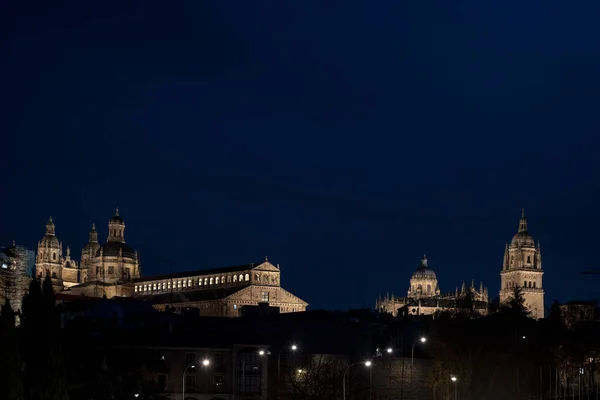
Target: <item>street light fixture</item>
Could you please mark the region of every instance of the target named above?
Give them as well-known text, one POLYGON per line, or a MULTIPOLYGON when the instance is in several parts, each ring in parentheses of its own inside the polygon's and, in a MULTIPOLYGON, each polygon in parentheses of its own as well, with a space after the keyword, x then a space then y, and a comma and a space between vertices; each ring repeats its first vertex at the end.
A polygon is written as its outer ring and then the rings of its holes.
POLYGON ((413 343, 411 351, 411 366, 414 367, 414 349, 416 344, 420 342, 422 344, 426 343, 427 339, 426 337, 421 337, 421 338, 413 343))
MULTIPOLYGON (((183 372, 182 377, 182 400, 185 400, 185 377, 186 373, 189 368, 195 368, 195 364, 199 361, 197 360, 196 360, 187 365, 183 372)), ((202 359, 202 365, 207 368, 210 364, 210 360, 208 359, 202 359)))
MULTIPOLYGON (((283 349, 280 349, 279 353, 278 351, 277 362, 277 381, 278 385, 280 381, 280 373, 281 359, 281 355, 283 351, 283 349)), ((297 351, 298 350, 298 346, 296 344, 292 344, 289 348, 292 353, 297 351)))
POLYGON ((454 389, 455 394, 454 396, 454 400, 457 400, 457 377, 453 375, 451 377, 451 381, 453 382, 455 391, 454 389))
POLYGON ((343 375, 343 400, 346 400, 346 388, 345 381, 347 372, 354 366, 361 364, 368 368, 369 367, 373 364, 372 363, 370 360, 366 360, 368 361, 354 363, 354 364, 349 365, 346 369, 343 375))
POLYGON ((390 354, 394 351, 393 350, 392 348, 387 348, 387 353, 390 354))
POLYGON ((265 351, 263 350, 259 350, 258 354, 261 356, 265 355, 265 351))

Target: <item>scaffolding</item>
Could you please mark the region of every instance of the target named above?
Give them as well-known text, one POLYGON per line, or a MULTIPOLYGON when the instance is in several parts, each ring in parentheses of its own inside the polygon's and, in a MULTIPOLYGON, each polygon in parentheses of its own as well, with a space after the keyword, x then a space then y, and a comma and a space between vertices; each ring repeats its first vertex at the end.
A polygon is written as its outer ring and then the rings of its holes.
POLYGON ((7 298, 10 300, 11 307, 18 315, 21 311, 23 298, 27 292, 30 284, 31 278, 28 272, 28 263, 30 256, 28 250, 22 246, 18 246, 13 242, 12 247, 6 247, 0 248, 0 305, 4 305, 7 298))

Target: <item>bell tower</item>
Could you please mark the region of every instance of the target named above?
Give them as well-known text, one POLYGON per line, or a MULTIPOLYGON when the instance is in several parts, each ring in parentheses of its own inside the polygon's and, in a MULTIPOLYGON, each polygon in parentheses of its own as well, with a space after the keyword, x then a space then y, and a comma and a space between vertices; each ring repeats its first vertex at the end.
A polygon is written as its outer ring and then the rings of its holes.
POLYGON ((108 229, 109 227, 109 235, 106 242, 116 242, 125 243, 124 234, 125 224, 123 220, 119 215, 119 208, 116 209, 115 215, 109 220, 108 229))
POLYGON ((513 294, 515 286, 521 288, 526 305, 530 312, 532 317, 536 319, 544 318, 544 292, 542 282, 543 275, 541 253, 539 242, 536 247, 534 240, 528 231, 528 222, 523 208, 517 232, 513 237, 510 245, 506 244, 505 248, 501 278, 500 301, 502 303, 506 302, 513 294))
POLYGON ((62 268, 64 260, 62 254, 62 243, 60 243, 55 233, 55 226, 51 216, 46 225, 46 231, 44 237, 38 242, 38 246, 36 260, 36 277, 43 279, 47 276, 51 277, 53 283, 57 286, 62 286, 62 268))

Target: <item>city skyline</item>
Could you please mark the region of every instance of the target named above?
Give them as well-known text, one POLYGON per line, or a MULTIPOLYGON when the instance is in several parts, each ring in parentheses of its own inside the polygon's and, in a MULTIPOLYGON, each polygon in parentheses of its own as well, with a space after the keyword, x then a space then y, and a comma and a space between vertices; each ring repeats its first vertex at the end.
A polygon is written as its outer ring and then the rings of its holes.
POLYGON ((442 291, 451 291, 463 281, 484 281, 492 298, 498 293, 505 245, 517 231, 521 207, 527 210, 530 232, 541 245, 547 306, 556 297, 560 302, 597 297, 598 277, 579 273, 600 268, 594 246, 598 239, 600 191, 595 171, 600 169, 597 109, 599 105, 600 29, 594 18, 595 5, 559 5, 505 4, 500 12, 495 4, 480 3, 470 6, 402 2, 375 6, 366 2, 338 7, 286 2, 268 6, 258 3, 187 2, 179 7, 149 0, 141 4, 68 2, 69 6, 11 2, 0 16, 0 27, 8 38, 0 69, 3 145, 3 195, 0 210, 0 245, 21 244, 33 248, 44 234, 44 224, 52 214, 60 240, 78 253, 94 220, 104 240, 105 224, 118 206, 127 224, 127 242, 140 252, 142 276, 249 263, 268 258, 282 267, 282 285, 315 308, 343 309, 373 306, 373 298, 382 292, 404 292, 424 252, 438 277, 442 291))

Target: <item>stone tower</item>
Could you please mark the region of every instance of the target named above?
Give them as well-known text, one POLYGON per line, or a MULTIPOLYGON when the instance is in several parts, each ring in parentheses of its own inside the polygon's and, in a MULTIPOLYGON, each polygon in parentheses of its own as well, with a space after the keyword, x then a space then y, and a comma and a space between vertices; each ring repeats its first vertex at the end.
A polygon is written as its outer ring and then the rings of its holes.
POLYGON ((89 233, 89 237, 88 241, 82 250, 81 257, 81 263, 80 261, 81 268, 88 269, 91 265, 93 259, 100 248, 100 244, 98 242, 98 234, 96 230, 95 223, 93 223, 91 229, 89 233))
POLYGON ((36 261, 36 277, 44 279, 46 276, 50 276, 54 285, 58 287, 62 287, 62 267, 63 265, 62 246, 55 234, 55 226, 51 216, 46 225, 46 231, 44 236, 38 243, 38 247, 36 261))
POLYGON ((109 226, 109 235, 106 242, 116 242, 125 243, 124 234, 125 224, 123 220, 119 215, 119 210, 117 207, 115 214, 109 221, 108 228, 109 226))
POLYGON ((501 273, 501 280, 500 299, 501 303, 506 302, 512 295, 515 287, 520 287, 527 306, 533 318, 538 319, 544 317, 544 292, 542 282, 543 273, 542 266, 541 253, 539 242, 537 246, 528 231, 527 219, 523 209, 517 233, 513 237, 510 245, 506 245, 504 254, 503 267, 501 273))
POLYGON ((410 281, 410 286, 408 292, 408 297, 417 299, 424 297, 426 298, 435 296, 440 294, 437 277, 434 271, 428 267, 428 262, 425 254, 422 259, 419 267, 413 274, 410 281))

